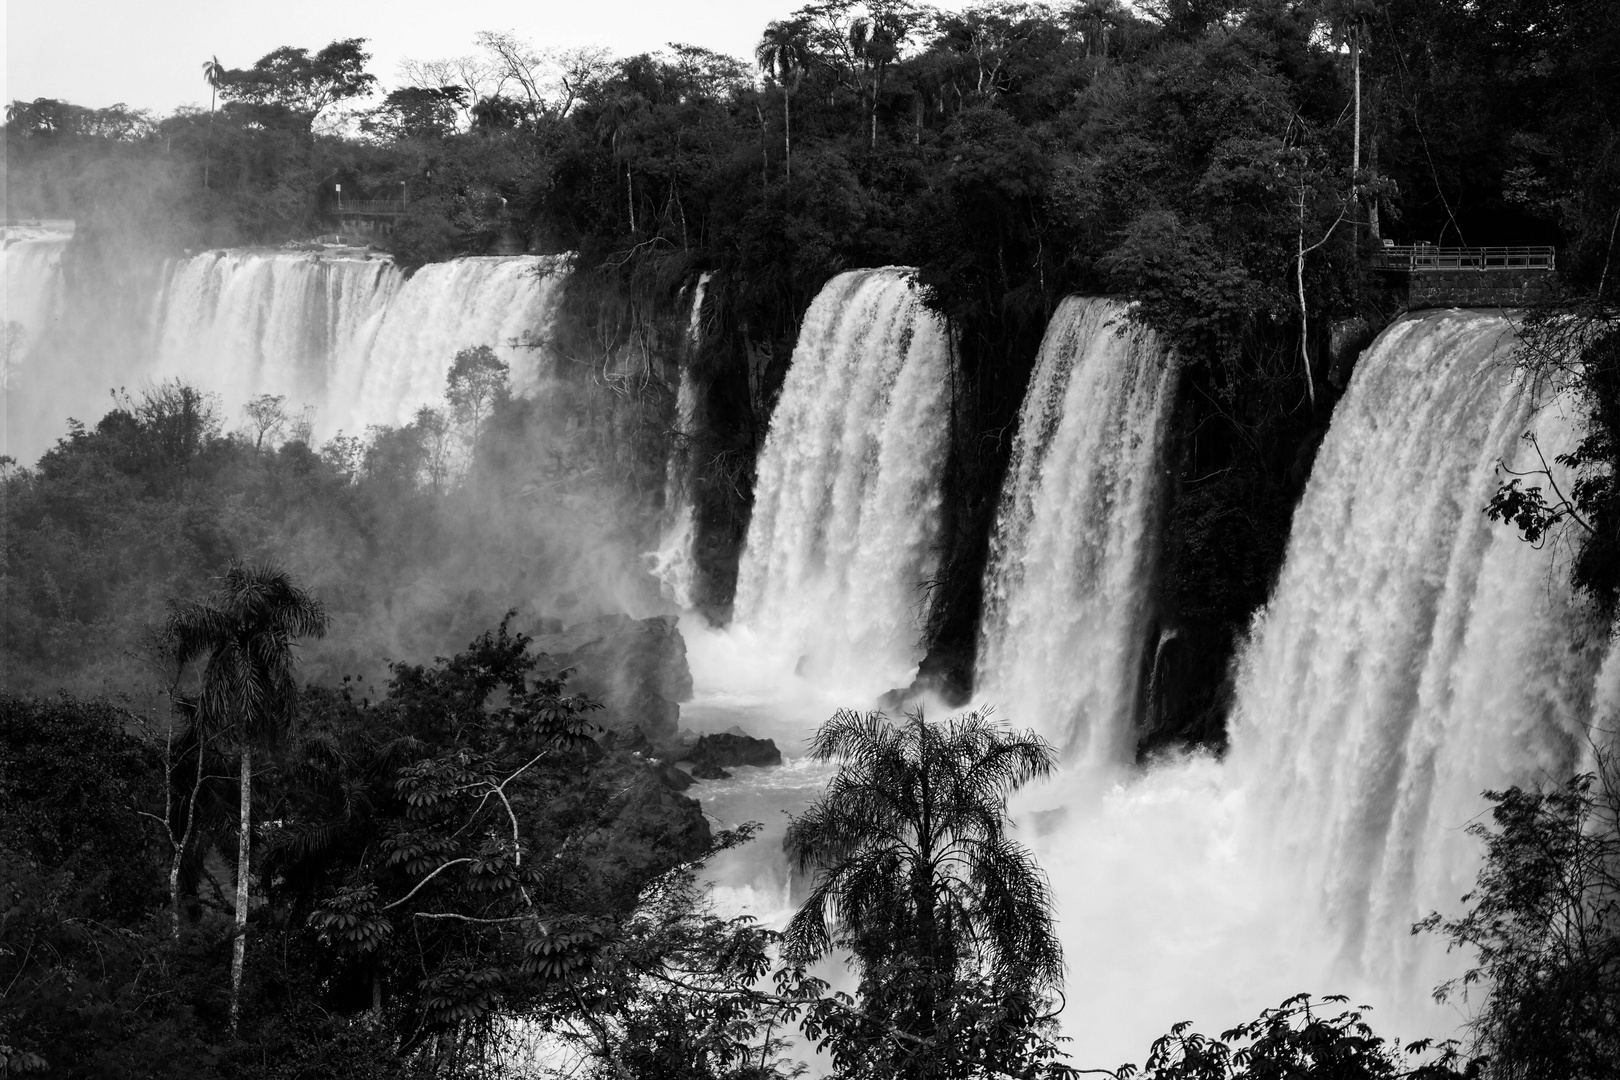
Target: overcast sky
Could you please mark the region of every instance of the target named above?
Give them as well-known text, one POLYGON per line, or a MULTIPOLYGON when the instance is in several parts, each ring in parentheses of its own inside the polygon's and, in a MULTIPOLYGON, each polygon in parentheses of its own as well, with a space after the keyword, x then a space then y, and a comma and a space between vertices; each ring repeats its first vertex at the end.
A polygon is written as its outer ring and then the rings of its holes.
POLYGON ((167 112, 182 104, 207 105, 207 92, 200 73, 201 63, 215 54, 226 67, 244 67, 277 46, 294 45, 316 49, 334 39, 359 36, 370 39, 371 71, 391 85, 402 57, 428 59, 468 53, 476 30, 514 30, 540 46, 606 45, 621 57, 679 41, 747 57, 766 23, 803 5, 805 0, 432 0, 162 0, 7 0, 5 75, 7 100, 54 97, 97 108, 117 102, 167 112))

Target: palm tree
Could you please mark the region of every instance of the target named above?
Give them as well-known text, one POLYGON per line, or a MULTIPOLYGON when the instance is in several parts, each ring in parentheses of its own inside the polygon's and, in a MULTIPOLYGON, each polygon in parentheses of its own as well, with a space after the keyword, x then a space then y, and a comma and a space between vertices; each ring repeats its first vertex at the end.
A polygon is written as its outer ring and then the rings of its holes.
POLYGON ((891 63, 898 58, 900 46, 907 34, 908 28, 897 11, 890 9, 878 10, 872 17, 858 17, 852 21, 848 34, 851 53, 862 61, 870 74, 869 99, 870 127, 870 145, 875 148, 877 133, 877 108, 884 72, 891 63))
POLYGON ((209 185, 209 171, 211 163, 211 149, 212 129, 218 89, 226 72, 216 55, 203 63, 202 70, 204 80, 211 87, 210 118, 207 145, 205 149, 205 191, 209 185))
POLYGON ((763 73, 774 78, 782 86, 784 107, 785 182, 791 185, 791 96, 796 92, 812 60, 808 21, 802 18, 772 21, 766 28, 755 53, 756 62, 763 73))
POLYGON ((329 619, 321 603, 294 584, 287 572, 270 565, 231 564, 213 596, 202 602, 173 602, 163 631, 175 658, 183 665, 199 659, 205 660, 197 703, 197 717, 204 730, 234 739, 240 754, 240 804, 230 1024, 233 1035, 237 1027, 250 887, 252 756, 254 748, 273 745, 291 724, 296 703, 294 637, 323 636, 329 619))
POLYGON ((848 946, 863 965, 863 995, 870 988, 885 998, 887 1013, 924 1040, 935 1035, 952 985, 986 980, 1007 993, 1038 992, 1055 986, 1062 973, 1061 949, 1054 935, 1048 882, 1027 850, 1007 837, 1006 797, 1030 780, 1051 774, 1055 750, 1032 732, 1012 732, 979 711, 949 718, 944 724, 929 724, 919 710, 896 723, 880 712, 839 711, 818 731, 811 744, 812 758, 841 764, 823 797, 789 827, 785 845, 801 869, 817 871, 813 890, 785 929, 786 953, 797 962, 810 963, 838 945, 848 946))
MULTIPOLYGON (((1327 11, 1334 39, 1347 43, 1350 51, 1353 83, 1353 128, 1351 181, 1353 194, 1358 203, 1360 198, 1361 172, 1362 97, 1361 88, 1361 55, 1363 43, 1378 13, 1375 0, 1336 0, 1327 11)), ((1359 219, 1356 228, 1359 234, 1359 219)))

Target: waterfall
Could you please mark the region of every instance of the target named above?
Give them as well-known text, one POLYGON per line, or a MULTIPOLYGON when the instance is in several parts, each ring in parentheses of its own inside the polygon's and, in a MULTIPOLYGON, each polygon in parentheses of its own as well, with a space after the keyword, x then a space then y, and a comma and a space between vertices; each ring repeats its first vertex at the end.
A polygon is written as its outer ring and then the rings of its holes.
POLYGON ((1129 759, 1147 625, 1164 473, 1163 454, 1174 394, 1175 365, 1152 332, 1127 322, 1125 309, 1114 301, 1071 297, 1062 302, 1050 321, 1023 405, 991 542, 985 580, 978 677, 979 695, 1017 726, 1034 726, 1065 750, 1066 761, 1110 764, 1129 759))
POLYGON ((29 356, 40 339, 52 333, 63 316, 64 298, 62 258, 72 234, 40 227, 5 226, 0 249, 4 280, 4 313, 0 317, 0 329, 4 334, 4 354, 0 361, 0 392, 5 398, 0 415, 0 452, 19 457, 32 447, 37 419, 26 401, 31 384, 38 380, 30 378, 29 356))
POLYGON ((1493 313, 1451 311, 1406 318, 1388 330, 1363 359, 1324 443, 1294 523, 1281 578, 1243 659, 1232 727, 1232 766, 1255 793, 1278 858, 1291 867, 1339 936, 1342 963, 1385 983, 1422 976, 1407 928, 1432 907, 1450 911, 1473 882, 1478 846, 1461 829, 1484 810, 1483 789, 1569 775, 1584 736, 1601 633, 1591 633, 1566 585, 1567 567, 1480 512, 1496 487, 1498 461, 1523 471, 1539 464, 1521 433, 1534 428, 1548 460, 1571 443, 1572 422, 1554 398, 1541 409, 1511 366, 1512 330, 1506 319, 1493 313))
POLYGON ((841 273, 823 288, 807 312, 758 465, 755 504, 739 571, 735 618, 799 660, 797 670, 882 688, 904 678, 917 661, 922 584, 933 570, 941 510, 941 473, 947 449, 951 365, 949 340, 942 322, 922 307, 910 269, 888 268, 841 273))
POLYGON ((8 362, 21 362, 22 353, 62 316, 63 287, 61 260, 72 234, 41 227, 6 226, 0 249, 0 263, 4 270, 5 312, 2 320, 6 325, 15 324, 20 330, 8 332, 6 343, 8 362))
POLYGON ((344 360, 350 356, 365 323, 384 308, 403 282, 390 260, 357 255, 239 251, 208 252, 174 263, 159 304, 157 319, 157 371, 208 390, 228 393, 234 406, 259 393, 283 394, 293 402, 315 405, 324 429, 328 424, 344 360))
POLYGON ((441 400, 446 373, 457 350, 487 344, 510 366, 513 390, 533 393, 550 378, 548 341, 570 256, 492 256, 468 257, 422 267, 394 293, 387 304, 369 320, 346 357, 334 409, 339 425, 356 432, 366 423, 401 423, 420 405, 441 400), (345 419, 341 404, 353 402, 354 406, 345 419))
POLYGON ((695 538, 694 508, 691 497, 691 468, 690 443, 697 430, 697 391, 691 365, 702 344, 702 309, 711 272, 703 272, 693 286, 683 351, 679 358, 674 423, 666 466, 664 497, 665 525, 658 550, 645 556, 653 574, 660 580, 665 597, 684 610, 694 604, 693 587, 696 569, 693 545, 695 538))
MULTIPOLYGON (((1540 463, 1521 433, 1533 429, 1548 460, 1572 444, 1576 424, 1564 399, 1531 390, 1514 370, 1512 326, 1499 313, 1448 311, 1409 316, 1394 323, 1363 356, 1336 411, 1293 522, 1284 567, 1236 665, 1228 754, 1168 757, 1142 769, 1097 776, 1091 745, 1069 755, 1062 777, 1021 795, 1015 809, 1051 878, 1066 955, 1083 978, 1069 981, 1065 1028, 1092 1066, 1139 1059, 1150 1040, 1184 1018, 1206 1033, 1222 1030, 1297 991, 1346 994, 1375 1008, 1370 1021, 1384 1035, 1447 1037, 1459 1022, 1456 1006, 1435 1006, 1431 989, 1466 969, 1470 959, 1409 928, 1431 910, 1457 915, 1479 869, 1480 846, 1464 829, 1487 810, 1482 790, 1565 778, 1579 766, 1587 725, 1613 704, 1616 669, 1607 636, 1568 590, 1566 552, 1534 548, 1482 512, 1499 480, 1498 461, 1520 472, 1540 463)), ((1123 426, 1126 405, 1078 391, 1070 397, 1093 427, 1123 426)), ((1086 691, 1121 716, 1140 675, 1117 664, 1125 688, 1086 691)), ((1088 537, 1097 501, 1079 489, 1073 536, 1088 537)), ((1093 651, 1050 670, 1059 685, 1077 677, 1093 651)), ((1048 416, 1035 388, 1024 418, 1048 416)), ((1016 490, 1026 458, 1020 457, 1007 487, 1016 490)), ((988 637, 1011 619, 987 618, 988 637)))
POLYGON ((563 261, 544 257, 470 257, 422 267, 407 281, 389 260, 357 254, 224 251, 180 261, 173 268, 158 310, 155 377, 179 376, 203 388, 225 393, 230 408, 258 393, 284 394, 294 403, 315 405, 318 431, 327 436, 340 429, 359 434, 367 425, 406 423, 417 406, 439 401, 450 360, 458 349, 481 344, 493 346, 512 367, 514 388, 532 390, 541 380, 542 363, 514 341, 544 344, 563 261))

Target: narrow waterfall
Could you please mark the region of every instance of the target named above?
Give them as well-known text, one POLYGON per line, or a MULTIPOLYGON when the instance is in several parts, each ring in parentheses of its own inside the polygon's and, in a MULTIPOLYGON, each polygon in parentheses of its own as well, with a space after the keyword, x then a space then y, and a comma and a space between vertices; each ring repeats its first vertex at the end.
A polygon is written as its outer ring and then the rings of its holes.
POLYGON ((797 659, 799 672, 880 690, 904 680, 917 661, 922 585, 933 569, 941 509, 941 473, 947 449, 951 362, 948 336, 941 321, 923 308, 909 269, 887 268, 843 273, 827 283, 808 309, 758 466, 755 505, 738 577, 736 621, 797 659))
POLYGON ((6 345, 8 361, 20 361, 22 352, 62 315, 62 258, 72 234, 41 227, 6 226, 0 248, 5 288, 3 321, 8 328, 15 323, 17 330, 7 330, 6 345))
POLYGON ((35 384, 49 381, 42 374, 29 371, 29 356, 39 339, 49 336, 65 313, 62 258, 72 234, 36 227, 6 226, 0 248, 4 281, 4 313, 0 317, 0 329, 4 334, 4 354, 0 361, 0 394, 5 398, 0 414, 0 452, 22 458, 35 444, 47 441, 36 430, 39 418, 27 403, 35 384))
POLYGON ((404 423, 417 406, 439 400, 446 370, 456 350, 489 344, 512 365, 514 387, 533 390, 543 376, 537 350, 510 346, 516 340, 543 346, 555 302, 555 287, 564 263, 554 258, 525 256, 464 258, 423 267, 407 281, 389 260, 353 255, 226 251, 195 257, 176 264, 158 309, 156 375, 183 377, 206 389, 224 392, 231 407, 257 393, 283 393, 293 402, 316 406, 317 431, 327 436, 340 429, 359 434, 367 425, 404 423))
POLYGON ((1109 764, 1128 759, 1147 625, 1165 467, 1162 458, 1174 395, 1175 365, 1152 331, 1131 324, 1122 305, 1110 300, 1068 297, 1050 320, 1024 402, 992 537, 985 581, 978 678, 979 696, 1017 726, 1033 726, 1065 750, 1066 761, 1109 764))
POLYGON ((1512 369, 1512 326, 1496 313, 1448 311, 1409 317, 1390 327, 1363 359, 1321 450, 1293 526, 1284 570, 1241 664, 1229 766, 1246 789, 1278 863, 1299 879, 1305 902, 1323 912, 1338 941, 1340 967, 1418 994, 1434 986, 1435 941, 1409 937, 1410 924, 1431 909, 1452 911, 1473 882, 1479 848, 1462 827, 1485 809, 1482 790, 1569 775, 1582 746, 1604 634, 1587 625, 1566 585, 1567 568, 1481 513, 1495 487, 1499 461, 1521 470, 1539 466, 1521 433, 1535 429, 1548 462, 1571 442, 1571 421, 1554 398, 1540 408, 1512 369))
POLYGON ((647 555, 651 570, 660 581, 665 597, 683 609, 692 607, 695 559, 692 547, 695 539, 694 507, 691 496, 691 465, 690 442, 697 429, 697 391, 691 363, 702 344, 702 315, 707 286, 713 274, 704 271, 692 287, 690 310, 682 354, 679 358, 674 423, 666 466, 664 497, 665 524, 658 550, 647 555))

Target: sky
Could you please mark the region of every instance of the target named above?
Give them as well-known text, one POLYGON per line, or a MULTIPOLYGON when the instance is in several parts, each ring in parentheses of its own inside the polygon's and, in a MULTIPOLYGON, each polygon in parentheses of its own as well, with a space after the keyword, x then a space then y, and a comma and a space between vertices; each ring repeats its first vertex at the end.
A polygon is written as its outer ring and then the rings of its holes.
POLYGON ((539 46, 605 45, 622 57, 680 41, 747 58, 766 23, 804 5, 801 0, 307 0, 6 0, 4 76, 7 100, 53 97, 96 108, 119 102, 164 113, 184 104, 208 105, 207 89, 201 77, 201 64, 215 54, 226 68, 245 67, 279 45, 318 48, 335 39, 366 36, 373 58, 369 70, 388 86, 396 83, 396 68, 401 58, 430 59, 471 53, 473 33, 480 30, 512 30, 539 46))

